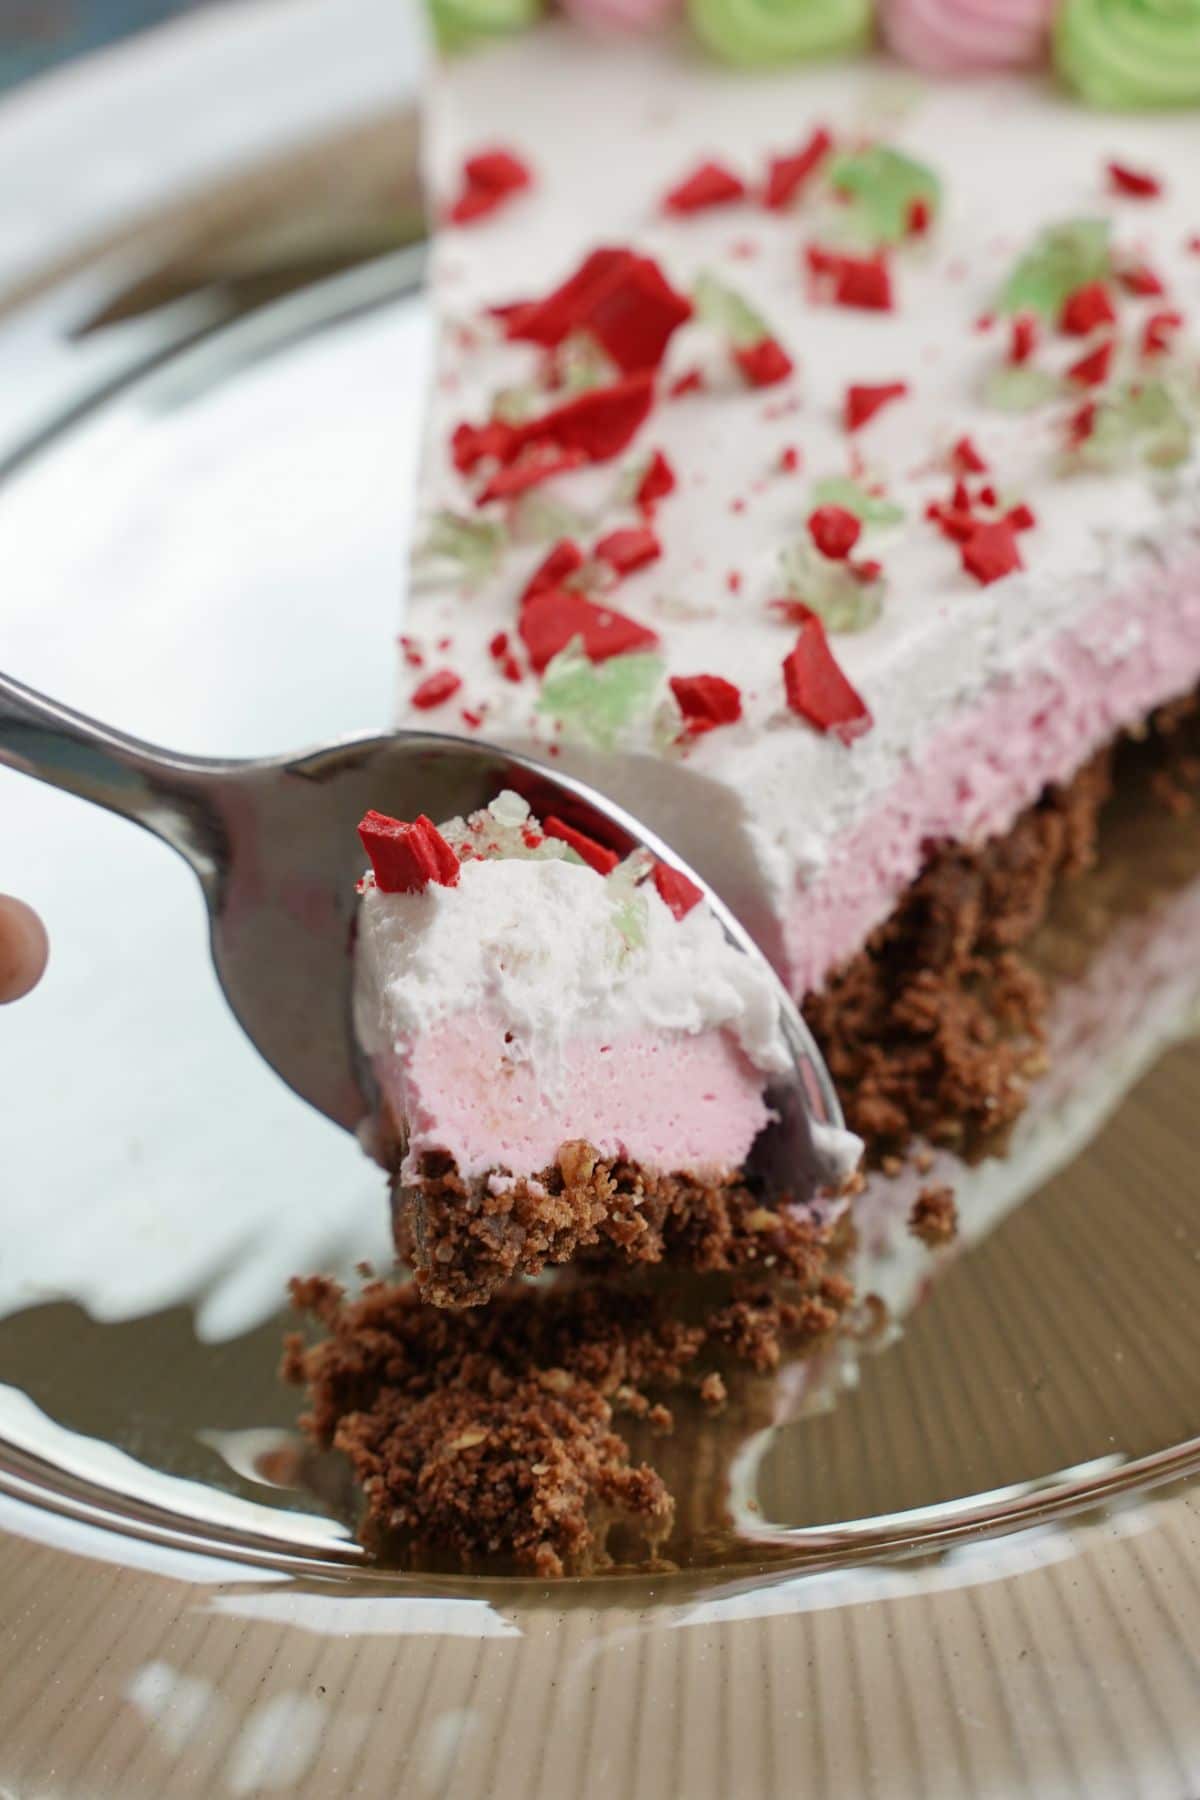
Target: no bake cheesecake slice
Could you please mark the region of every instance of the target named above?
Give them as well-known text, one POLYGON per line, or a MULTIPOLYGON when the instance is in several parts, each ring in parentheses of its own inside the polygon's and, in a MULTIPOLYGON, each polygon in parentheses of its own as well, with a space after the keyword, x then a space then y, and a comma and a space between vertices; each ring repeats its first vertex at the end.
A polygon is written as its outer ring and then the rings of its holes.
POLYGON ((767 1089, 790 1062, 771 978, 731 943, 691 881, 640 851, 624 860, 557 819, 534 820, 524 799, 504 792, 483 812, 437 826, 369 814, 359 829, 372 866, 363 881, 356 961, 356 1027, 380 1087, 383 1158, 392 1172, 396 1237, 424 1296, 443 1304, 479 1304, 509 1277, 590 1252, 638 1262, 673 1254, 708 1267, 745 1259, 747 1242, 785 1257, 798 1223, 764 1208, 747 1168, 756 1141, 772 1117, 767 1089))
MULTIPOLYGON (((1200 152, 1198 119, 1101 118, 1025 74, 903 91, 883 86, 876 62, 745 75, 704 65, 674 37, 596 41, 562 21, 446 63, 437 73, 429 115, 429 187, 443 219, 433 269, 441 335, 423 498, 426 529, 405 631, 404 716, 542 749, 637 811, 696 862, 720 838, 725 896, 810 1006, 833 1058, 846 970, 867 953, 883 959, 892 997, 946 968, 946 1009, 1019 941, 1056 876, 1083 862, 1110 744, 1195 686, 1200 670, 1200 468, 1194 450, 1199 365, 1190 318, 1198 265, 1187 170, 1200 152), (478 151, 503 145, 524 173, 496 204, 465 213, 455 200, 478 151), (928 915, 958 922, 961 950, 931 970, 928 915)), ((927 1111, 1005 1112, 1016 1081, 981 1058, 969 1082, 915 1095, 927 1111)), ((855 1073, 887 1057, 890 999, 855 1073)), ((879 1135, 899 1147, 914 1123, 897 1102, 879 1135)), ((992 1015, 1002 1021, 1009 985, 1001 968, 992 1015)))

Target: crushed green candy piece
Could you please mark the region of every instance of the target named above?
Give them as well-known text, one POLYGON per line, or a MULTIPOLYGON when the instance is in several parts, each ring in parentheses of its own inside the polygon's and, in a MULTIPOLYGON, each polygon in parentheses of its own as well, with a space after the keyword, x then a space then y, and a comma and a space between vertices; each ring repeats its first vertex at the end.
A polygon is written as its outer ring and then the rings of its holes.
POLYGON ((1089 283, 1109 278, 1113 269, 1109 221, 1102 219, 1068 220, 1043 230, 1012 272, 999 297, 998 306, 1005 314, 1034 313, 1050 321, 1056 321, 1068 296, 1089 283))
POLYGON ((888 146, 879 145, 835 157, 826 174, 831 188, 851 201, 846 220, 853 234, 875 247, 900 243, 912 233, 914 208, 924 208, 931 223, 941 206, 941 185, 935 173, 927 166, 888 146))
POLYGON ((554 542, 564 537, 574 537, 586 534, 590 528, 588 519, 580 512, 548 493, 533 489, 521 495, 514 504, 511 514, 511 528, 514 539, 521 544, 537 544, 554 542))
POLYGON ((544 674, 537 710, 560 721, 568 735, 611 750, 632 725, 649 714, 661 684, 665 666, 661 657, 651 652, 637 652, 612 657, 601 663, 593 663, 583 654, 580 640, 575 640, 550 661, 544 674))
POLYGON ((1169 387, 1163 382, 1126 384, 1098 401, 1089 433, 1068 452, 1068 466, 1110 471, 1137 461, 1155 470, 1175 468, 1191 456, 1194 438, 1192 422, 1169 387))
POLYGON ((1062 387, 1058 379, 1048 371, 1026 364, 1004 364, 990 369, 984 381, 982 396, 985 404, 999 411, 1015 414, 1030 412, 1061 397, 1062 387))
POLYGON ((449 511, 439 511, 431 518, 428 534, 418 554, 418 561, 424 564, 451 564, 466 579, 473 582, 483 580, 497 568, 507 541, 506 528, 498 522, 479 519, 449 511))
POLYGON ((492 408, 492 416, 506 423, 518 425, 527 421, 533 416, 539 396, 538 390, 531 383, 501 388, 495 395, 492 408))
POLYGON ((862 580, 856 575, 848 562, 831 560, 821 555, 807 538, 785 548, 780 557, 781 578, 789 596, 804 603, 821 618, 828 630, 836 632, 856 632, 869 628, 881 615, 885 585, 882 579, 862 580))
POLYGON ((739 294, 708 271, 701 271, 693 285, 692 298, 697 315, 701 320, 726 336, 735 348, 751 348, 772 337, 769 325, 739 294))
POLYGON ((586 392, 610 382, 614 379, 614 366, 596 341, 587 333, 580 332, 569 335, 559 350, 558 367, 566 393, 573 395, 586 392))
POLYGON ((852 513, 865 525, 889 526, 901 522, 905 515, 902 507, 883 496, 874 494, 853 478, 836 476, 822 479, 814 487, 813 506, 837 505, 852 513))
POLYGON ((635 951, 643 947, 646 941, 646 902, 644 896, 633 890, 614 905, 612 913, 612 922, 627 951, 635 951))

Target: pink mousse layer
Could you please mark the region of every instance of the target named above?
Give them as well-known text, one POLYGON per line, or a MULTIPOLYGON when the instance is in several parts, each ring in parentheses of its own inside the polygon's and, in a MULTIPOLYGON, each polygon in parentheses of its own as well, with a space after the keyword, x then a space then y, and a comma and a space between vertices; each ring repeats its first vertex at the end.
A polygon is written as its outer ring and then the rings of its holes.
POLYGON ((396 1115, 407 1122, 410 1143, 404 1173, 415 1173, 422 1152, 442 1149, 454 1155, 460 1173, 468 1177, 496 1171, 513 1175, 534 1175, 553 1165, 563 1142, 583 1138, 606 1158, 622 1158, 657 1172, 709 1175, 738 1169, 770 1115, 764 1099, 764 1080, 729 1033, 712 1031, 694 1036, 649 1031, 607 1041, 579 1039, 567 1048, 563 1066, 550 1081, 534 1064, 506 1060, 503 1026, 473 1016, 443 1021, 376 1068, 382 1089, 396 1115))
POLYGON ((974 844, 1006 831, 1048 784, 1066 781, 1102 746, 1161 704, 1191 691, 1200 673, 1200 557, 1193 557, 1096 606, 1059 635, 1040 662, 991 690, 976 708, 939 732, 859 826, 838 844, 819 879, 798 891, 786 923, 785 943, 793 989, 802 998, 859 948, 872 929, 885 920, 926 859, 927 847, 942 839, 974 844))

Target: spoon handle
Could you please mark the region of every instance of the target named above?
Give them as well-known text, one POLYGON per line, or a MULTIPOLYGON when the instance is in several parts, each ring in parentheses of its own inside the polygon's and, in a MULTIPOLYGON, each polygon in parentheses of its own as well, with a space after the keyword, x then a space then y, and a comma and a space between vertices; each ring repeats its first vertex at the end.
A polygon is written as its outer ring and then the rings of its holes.
POLYGON ((118 732, 37 692, 0 671, 0 763, 90 801, 141 825, 181 853, 205 883, 212 879, 220 860, 219 832, 205 792, 208 783, 230 765, 180 757, 118 732))

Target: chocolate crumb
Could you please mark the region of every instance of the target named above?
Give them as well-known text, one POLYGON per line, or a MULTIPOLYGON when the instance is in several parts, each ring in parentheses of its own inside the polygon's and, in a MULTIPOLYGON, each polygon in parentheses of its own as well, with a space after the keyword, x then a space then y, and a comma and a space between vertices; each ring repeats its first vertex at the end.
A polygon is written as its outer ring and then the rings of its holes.
POLYGON ((932 1186, 921 1189, 910 1211, 908 1223, 910 1232, 931 1249, 941 1247, 953 1241, 958 1229, 958 1213, 953 1191, 949 1186, 932 1186))

